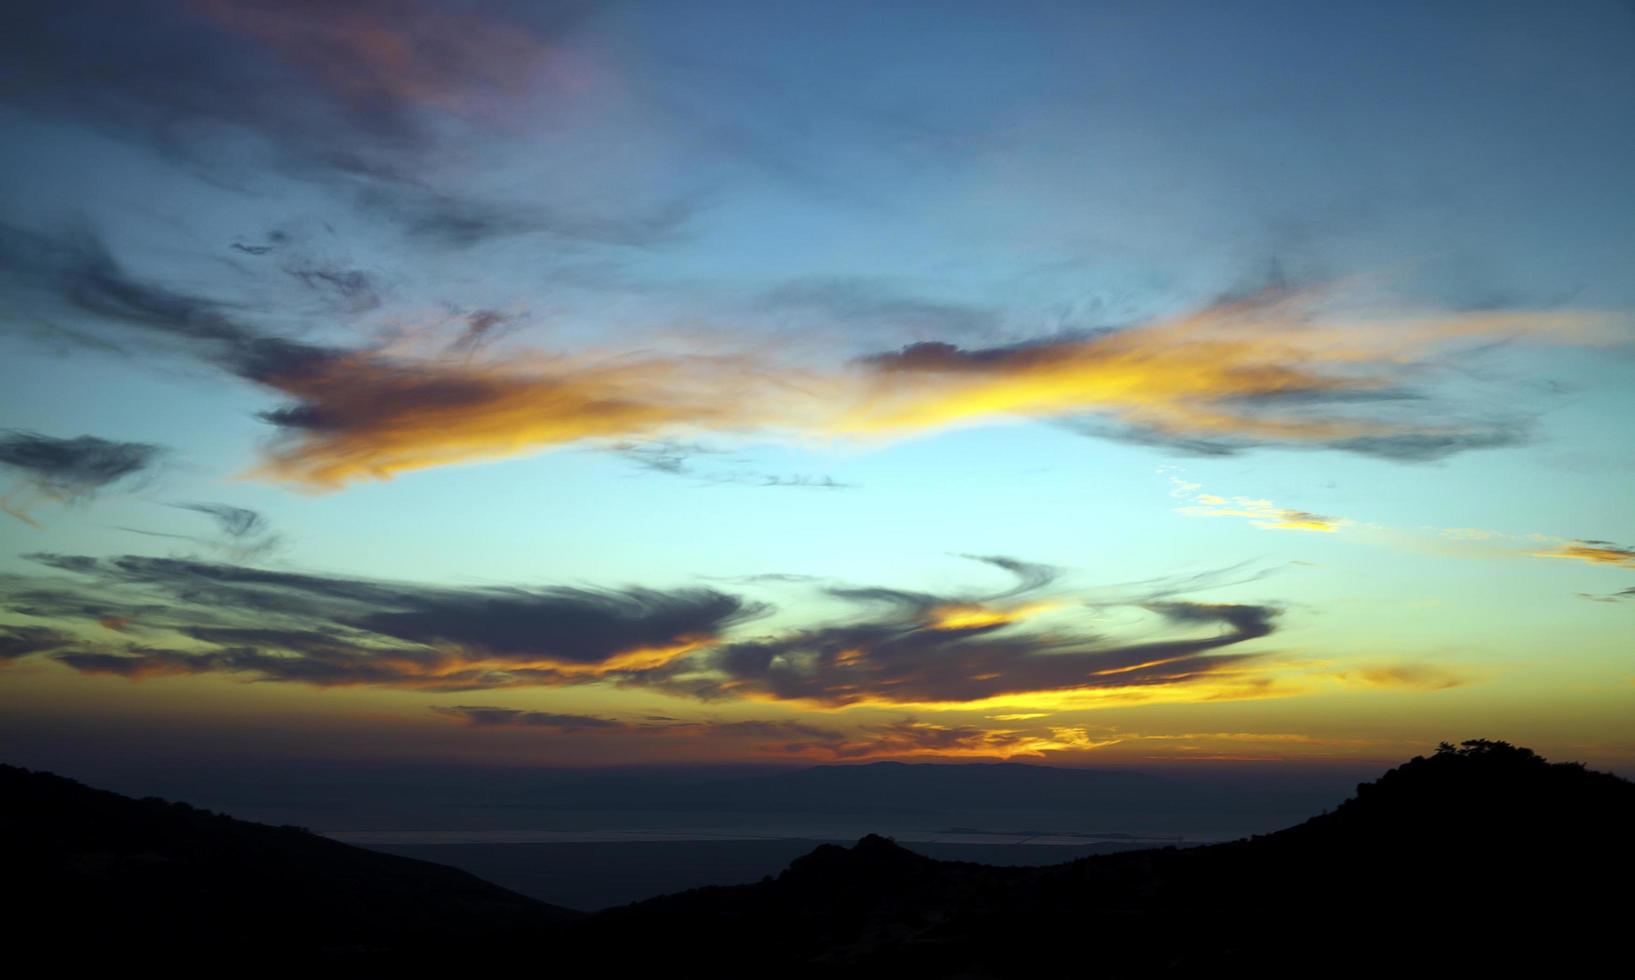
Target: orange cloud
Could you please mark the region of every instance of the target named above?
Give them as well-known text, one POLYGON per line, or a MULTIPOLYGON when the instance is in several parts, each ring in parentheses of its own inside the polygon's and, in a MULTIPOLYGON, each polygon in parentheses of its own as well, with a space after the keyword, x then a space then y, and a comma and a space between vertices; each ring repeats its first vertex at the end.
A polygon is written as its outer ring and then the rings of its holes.
POLYGON ((1573 559, 1590 563, 1635 568, 1635 549, 1618 546, 1606 541, 1586 540, 1578 540, 1564 543, 1549 550, 1532 552, 1533 557, 1573 559))
MULTIPOLYGON (((981 351, 929 343, 824 369, 798 369, 757 353, 698 356, 606 354, 555 355, 529 354, 485 360, 366 351, 334 351, 252 377, 292 398, 293 404, 268 416, 286 432, 259 474, 321 489, 421 468, 521 455, 580 441, 673 438, 708 432, 803 438, 886 439, 950 427, 1015 419, 1095 415, 1148 438, 1321 445, 1397 455, 1429 455, 1492 442, 1493 433, 1342 410, 1394 392, 1403 373, 1460 339, 1522 337, 1556 343, 1597 343, 1610 339, 1601 317, 1573 313, 1462 314, 1375 321, 1322 318, 1319 297, 1302 295, 1218 305, 1188 316, 1079 337, 981 351)), ((1275 528, 1330 530, 1331 519, 1252 501, 1236 508, 1275 528)))
POLYGON ((1234 517, 1246 519, 1254 526, 1267 529, 1332 533, 1351 522, 1343 518, 1332 517, 1301 510, 1277 507, 1270 500, 1238 496, 1226 498, 1213 494, 1199 492, 1202 486, 1171 476, 1172 489, 1171 496, 1191 502, 1174 510, 1178 513, 1190 516, 1215 517, 1234 517))

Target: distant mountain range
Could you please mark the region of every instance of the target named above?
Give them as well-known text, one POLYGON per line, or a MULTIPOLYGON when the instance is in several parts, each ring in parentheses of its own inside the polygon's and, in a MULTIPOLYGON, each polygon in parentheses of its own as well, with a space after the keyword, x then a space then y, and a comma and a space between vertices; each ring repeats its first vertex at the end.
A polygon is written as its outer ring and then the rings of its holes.
MULTIPOLYGON (((1222 844, 1105 854, 1043 868, 1004 868, 929 859, 874 835, 850 847, 822 845, 778 875, 755 884, 699 889, 585 916, 524 898, 452 869, 343 845, 299 830, 252 824, 157 800, 132 800, 43 773, 0 767, 0 839, 11 894, 22 899, 11 923, 24 944, 47 942, 64 965, 91 958, 133 962, 302 963, 633 975, 643 971, 767 976, 894 975, 908 977, 1247 975, 1507 974, 1525 968, 1568 976, 1603 958, 1624 958, 1635 857, 1635 783, 1573 764, 1554 764, 1503 742, 1470 741, 1392 769, 1334 810, 1283 831, 1222 844)), ((956 766, 788 774, 805 793, 877 778, 882 792, 963 793, 956 766)), ((1069 780, 1019 765, 1001 779, 1069 780)))

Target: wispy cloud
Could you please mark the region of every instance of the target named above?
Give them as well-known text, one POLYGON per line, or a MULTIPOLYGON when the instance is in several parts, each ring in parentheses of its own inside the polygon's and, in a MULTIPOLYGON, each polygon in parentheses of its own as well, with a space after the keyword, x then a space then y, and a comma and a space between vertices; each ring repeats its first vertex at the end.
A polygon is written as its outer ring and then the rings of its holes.
POLYGON ((1147 635, 1121 640, 1104 637, 1082 622, 1091 609, 1035 592, 1054 579, 1046 567, 988 555, 979 560, 1013 571, 1021 589, 937 594, 882 588, 828 587, 826 594, 855 605, 858 614, 849 620, 745 638, 744 627, 769 607, 752 599, 711 589, 456 588, 375 581, 179 559, 34 556, 70 576, 10 580, 4 607, 17 614, 74 626, 85 639, 50 656, 79 671, 132 677, 214 673, 323 686, 365 685, 443 691, 606 684, 640 687, 703 701, 771 700, 837 707, 871 704, 938 708, 1075 693, 1098 696, 1167 691, 1180 698, 1228 697, 1244 679, 1255 655, 1231 648, 1272 633, 1277 610, 1268 606, 1131 598, 1121 604, 1147 635))
POLYGON ((839 490, 854 489, 857 485, 840 481, 829 475, 769 473, 742 466, 724 452, 695 442, 685 443, 674 440, 645 443, 617 443, 611 449, 648 471, 689 479, 701 485, 735 485, 798 489, 839 490), (698 465, 700 460, 714 461, 713 465, 698 465))
POLYGON ((1417 690, 1441 690, 1461 686, 1469 682, 1468 675, 1430 664, 1398 663, 1379 665, 1366 665, 1353 669, 1336 673, 1336 679, 1351 683, 1360 683, 1368 686, 1401 688, 1417 690))
POLYGON ((305 574, 190 560, 134 557, 100 560, 70 556, 38 556, 44 563, 79 576, 80 580, 13 582, 5 603, 15 613, 90 626, 114 619, 129 638, 123 647, 93 640, 55 657, 83 672, 130 676, 219 673, 324 686, 374 685, 433 690, 464 690, 512 686, 573 684, 655 669, 715 639, 727 626, 761 611, 754 603, 712 590, 593 590, 569 588, 444 588, 305 574))
POLYGON ((1599 540, 1575 540, 1561 543, 1547 549, 1533 552, 1534 557, 1569 559, 1595 564, 1635 568, 1635 548, 1630 548, 1599 540))
POLYGON ((366 0, 339 5, 299 0, 188 0, 187 6, 225 28, 265 44, 281 58, 315 77, 326 89, 361 111, 415 104, 465 114, 480 113, 497 97, 517 97, 529 86, 550 49, 521 24, 410 0, 366 0))
POLYGON ((0 497, 0 509, 29 524, 35 523, 28 513, 31 504, 39 500, 81 502, 115 485, 127 484, 140 475, 148 473, 165 452, 154 444, 112 441, 88 435, 71 438, 60 438, 18 430, 0 430, 0 467, 17 481, 22 489, 0 497))
MULTIPOLYGON (((318 184, 418 241, 458 249, 499 237, 539 232, 562 239, 623 245, 646 244, 671 237, 691 213, 691 201, 586 207, 582 196, 540 188, 519 198, 476 187, 468 172, 452 180, 441 165, 473 141, 517 140, 513 117, 531 105, 569 103, 583 79, 569 39, 594 6, 574 0, 475 9, 414 0, 359 0, 340 5, 304 0, 191 0, 170 4, 133 5, 115 0, 89 0, 71 5, 36 4, 9 17, 0 48, 11 82, 0 93, 0 101, 24 112, 81 122, 150 147, 225 186, 254 187, 274 172, 318 184), (260 154, 251 159, 222 151, 223 134, 249 134, 260 154)), ((243 254, 264 254, 264 244, 240 243, 243 254)))
POLYGON ((564 735, 586 734, 678 738, 746 742, 761 755, 855 761, 880 758, 957 757, 993 758, 1038 757, 1056 751, 1093 748, 1112 743, 1092 739, 1082 728, 1024 729, 939 724, 908 718, 889 723, 864 725, 848 730, 794 720, 647 719, 628 721, 599 717, 487 706, 436 706, 431 710, 479 728, 511 727, 564 735))
MULTIPOLYGON (((1313 445, 1406 458, 1431 458, 1461 449, 1464 431, 1331 410, 1284 412, 1288 392, 1383 390, 1393 385, 1391 364, 1412 360, 1448 339, 1493 333, 1593 337, 1592 318, 1533 315, 1446 320, 1348 329, 1282 324, 1294 338, 1307 328, 1308 350, 1257 320, 1245 336, 1207 311, 1185 321, 1141 326, 1075 341, 989 352, 915 348, 833 369, 797 369, 751 354, 680 357, 651 354, 512 355, 503 363, 391 357, 363 352, 342 353, 257 379, 295 400, 267 417, 286 432, 262 471, 273 477, 325 488, 432 466, 518 455, 583 441, 659 441, 704 432, 798 438, 889 439, 957 425, 990 424, 1017 417, 1050 418, 1100 413, 1120 424, 1235 445, 1313 445)), ((1219 311, 1225 321, 1237 321, 1242 310, 1219 311)))
POLYGON ((1270 500, 1240 496, 1228 498, 1204 492, 1201 484, 1186 481, 1171 474, 1172 497, 1186 501, 1184 505, 1175 508, 1176 512, 1187 516, 1240 518, 1263 529, 1333 533, 1351 522, 1345 519, 1277 506, 1270 500))
MULTIPOLYGON (((400 343, 348 349, 283 339, 247 318, 233 305, 129 274, 93 236, 55 239, 0 228, 0 251, 17 258, 10 276, 75 310, 178 346, 287 399, 262 417, 280 431, 258 474, 320 489, 431 467, 506 458, 571 445, 683 444, 703 433, 807 442, 842 440, 863 444, 954 427, 1031 419, 1097 420, 1124 433, 1227 452, 1251 446, 1316 446, 1401 459, 1430 459, 1508 438, 1510 421, 1426 423, 1428 396, 1409 389, 1408 378, 1423 379, 1468 344, 1506 340, 1559 344, 1609 344, 1622 339, 1606 317, 1574 312, 1450 313, 1359 319, 1314 293, 1276 293, 1210 306, 1188 316, 998 348, 966 349, 933 341, 840 364, 794 365, 763 349, 684 355, 649 350, 507 351, 503 357, 400 343)), ((1253 502, 1234 508, 1275 525, 1318 527, 1320 518, 1253 502)), ((660 460, 674 471, 681 457, 667 456, 660 460)))

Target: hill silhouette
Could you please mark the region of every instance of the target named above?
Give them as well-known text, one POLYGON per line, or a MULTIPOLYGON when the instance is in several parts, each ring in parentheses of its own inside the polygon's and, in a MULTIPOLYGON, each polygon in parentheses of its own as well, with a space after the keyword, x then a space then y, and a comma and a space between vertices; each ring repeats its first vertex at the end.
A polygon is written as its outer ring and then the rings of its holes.
POLYGON ((134 801, 42 773, 0 769, 10 890, 30 899, 32 934, 112 936, 127 949, 184 957, 204 943, 224 953, 317 961, 360 957, 370 964, 457 965, 464 969, 518 968, 620 975, 687 969, 723 976, 817 976, 1008 977, 1044 973, 1115 977, 1226 974, 1349 976, 1378 973, 1580 971, 1621 952, 1634 859, 1635 783, 1574 764, 1554 764, 1508 743, 1478 740, 1443 747, 1388 772, 1335 809, 1279 832, 1222 844, 1107 854, 1045 868, 1006 868, 932 860, 875 835, 848 847, 823 845, 757 884, 697 889, 583 917, 524 899, 447 868, 346 847, 292 828, 265 827, 154 800, 134 801))
POLYGON ((448 867, 346 845, 294 827, 265 826, 154 798, 138 800, 93 788, 53 774, 0 765, 0 843, 14 935, 49 945, 65 966, 81 959, 146 959, 156 953, 173 961, 251 954, 258 959, 312 955, 333 958, 434 954, 473 943, 506 943, 519 934, 579 913, 544 905, 448 867))
POLYGON ((1573 764, 1550 764, 1529 750, 1476 739, 1392 769, 1333 811, 1284 831, 1225 844, 1108 854, 1045 868, 995 868, 923 858, 880 837, 865 838, 854 847, 822 846, 776 877, 751 886, 699 890, 604 912, 581 926, 580 950, 626 951, 609 968, 635 969, 706 944, 718 972, 749 973, 760 967, 789 975, 900 973, 905 976, 1000 977, 1059 972, 1062 963, 1090 976, 1200 975, 1219 971, 1337 975, 1396 970, 1515 968, 1526 963, 1558 969, 1612 953, 1627 926, 1635 784, 1573 764), (645 947, 627 951, 614 938, 643 935, 645 947))

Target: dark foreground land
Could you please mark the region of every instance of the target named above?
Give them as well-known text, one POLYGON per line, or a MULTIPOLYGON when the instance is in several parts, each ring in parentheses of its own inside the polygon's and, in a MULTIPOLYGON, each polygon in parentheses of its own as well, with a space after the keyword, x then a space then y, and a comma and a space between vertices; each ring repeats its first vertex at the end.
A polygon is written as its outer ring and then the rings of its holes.
POLYGON ((405 971, 519 969, 534 974, 630 975, 640 970, 769 976, 893 975, 909 977, 1132 976, 1246 973, 1311 976, 1542 971, 1557 975, 1626 967, 1634 855, 1635 783, 1570 764, 1554 764, 1506 743, 1477 741, 1418 757, 1366 785, 1339 807, 1287 830, 1223 844, 1099 855, 1049 867, 1009 868, 933 860, 871 835, 849 848, 824 844, 758 884, 696 889, 586 916, 525 898, 448 867, 348 846, 295 829, 253 824, 158 800, 133 800, 44 773, 0 766, 0 846, 10 895, 13 956, 44 954, 60 970, 84 963, 241 969, 279 964, 405 971))
MULTIPOLYGON (((777 873, 829 840, 780 838, 767 840, 651 841, 620 843, 563 843, 369 844, 372 849, 459 868, 495 884, 545 902, 588 911, 628 904, 658 895, 709 886, 751 883, 777 873)), ((914 841, 903 845, 915 853, 943 860, 971 862, 999 866, 1038 866, 1062 863, 1086 856, 1155 846, 1108 841, 1082 845, 956 844, 914 841)))

